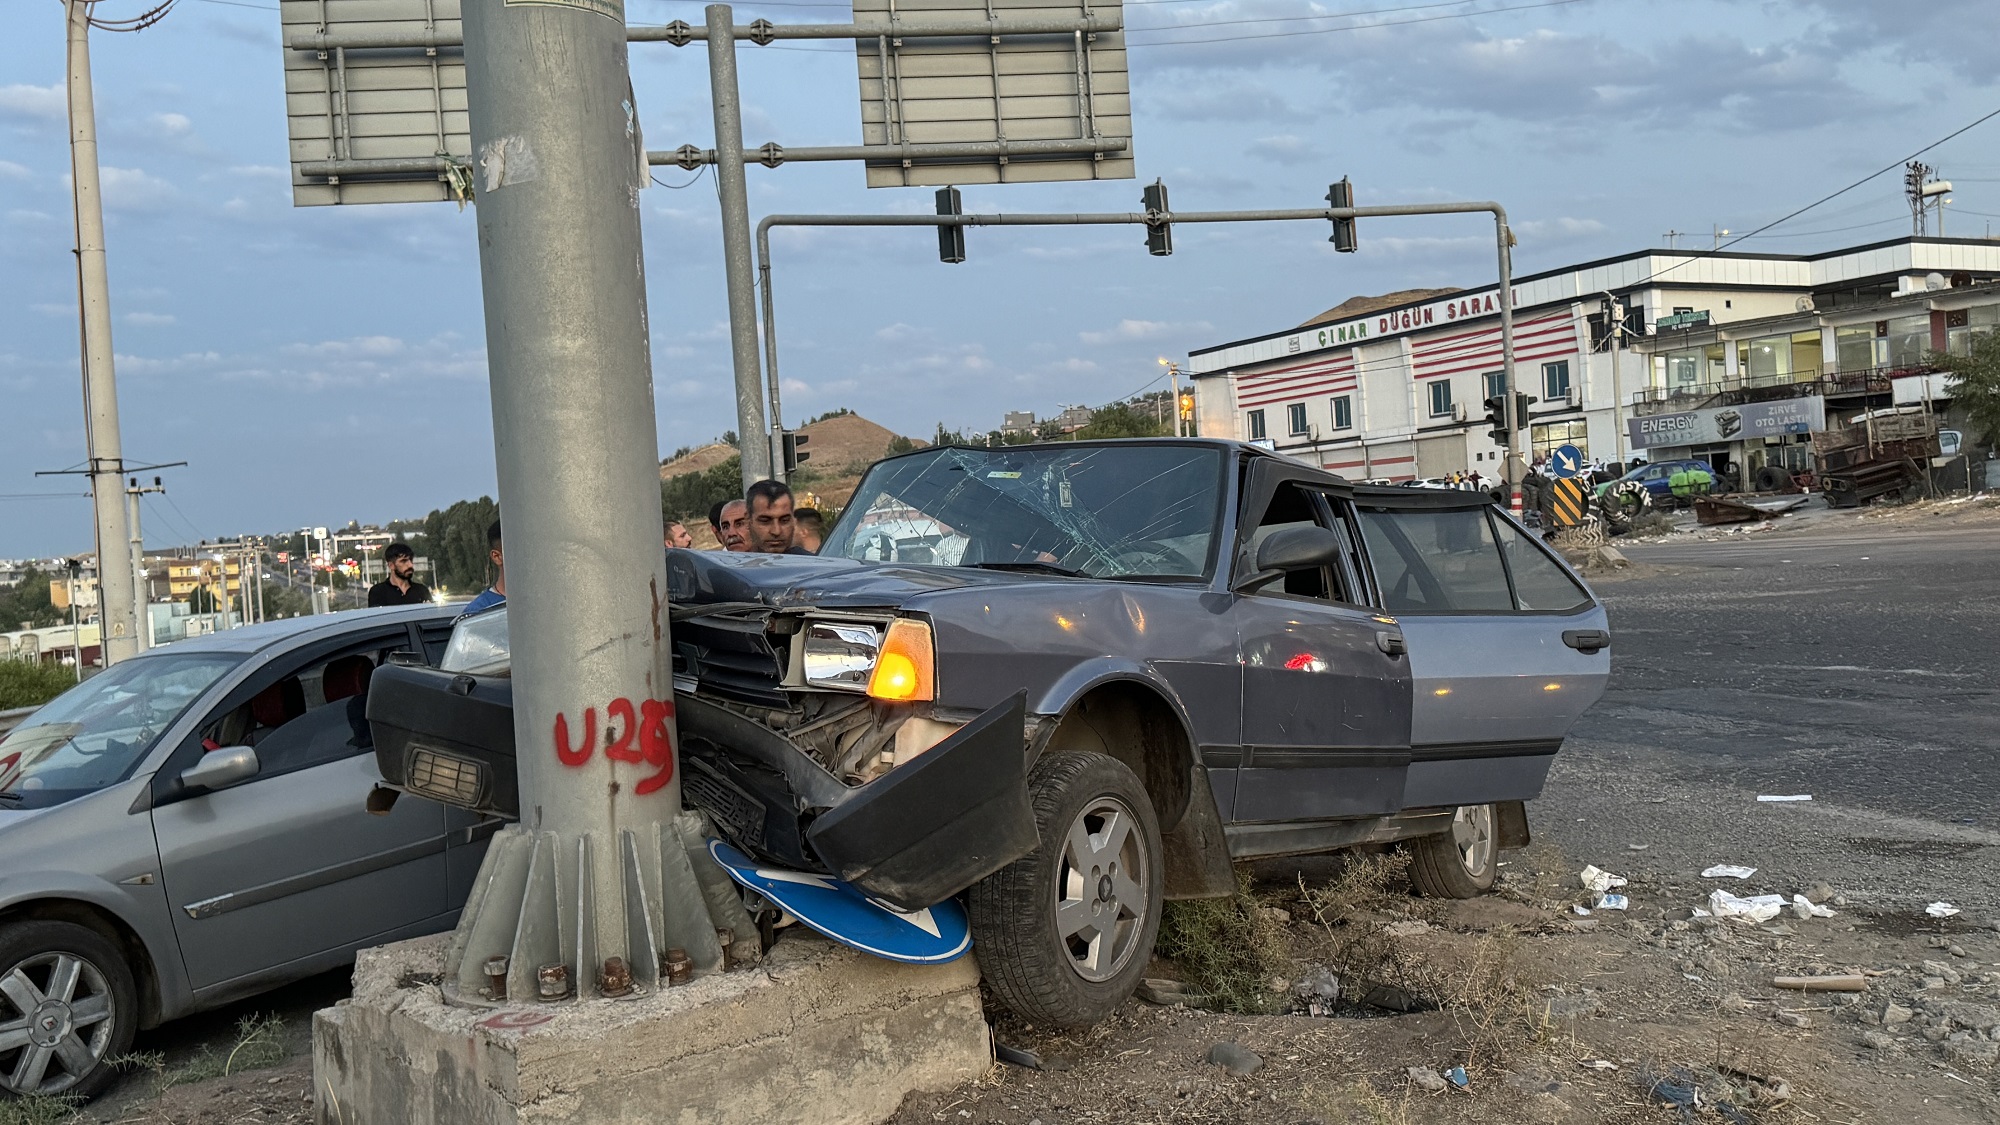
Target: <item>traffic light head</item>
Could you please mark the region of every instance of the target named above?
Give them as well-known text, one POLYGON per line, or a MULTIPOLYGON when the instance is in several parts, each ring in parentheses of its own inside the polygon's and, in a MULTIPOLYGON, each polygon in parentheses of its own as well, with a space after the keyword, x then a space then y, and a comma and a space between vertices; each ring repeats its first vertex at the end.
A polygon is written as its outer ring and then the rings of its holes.
MULTIPOLYGON (((1337 252, 1348 253, 1354 252, 1358 246, 1354 219, 1350 217, 1336 217, 1331 220, 1333 229, 1329 241, 1333 243, 1337 252)), ((1332 184, 1326 197, 1332 209, 1350 208, 1354 207, 1352 185, 1348 178, 1344 177, 1341 181, 1332 184)))
MULTIPOLYGON (((938 225, 939 252, 941 261, 951 264, 963 263, 966 259, 964 227, 960 225, 938 225)), ((959 216, 963 214, 960 192, 954 187, 939 188, 936 194, 936 215, 959 216)))
POLYGON ((1147 215, 1146 234, 1148 252, 1155 256, 1166 256, 1172 253, 1171 223, 1163 220, 1155 221, 1154 216, 1171 214, 1167 191, 1162 181, 1156 180, 1154 184, 1144 186, 1142 202, 1147 215))
POLYGON ((811 455, 804 447, 809 445, 810 436, 792 431, 782 431, 782 461, 784 468, 788 473, 797 468, 799 464, 810 459, 811 455))

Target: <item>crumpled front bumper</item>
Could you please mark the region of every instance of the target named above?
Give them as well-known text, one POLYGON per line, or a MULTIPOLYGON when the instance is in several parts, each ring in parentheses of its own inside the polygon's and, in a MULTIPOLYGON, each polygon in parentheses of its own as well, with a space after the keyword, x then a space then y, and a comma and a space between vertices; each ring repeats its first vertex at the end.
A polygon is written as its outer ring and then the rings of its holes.
MULTIPOLYGON (((1038 839, 1026 785, 1025 692, 975 717, 940 743, 868 784, 850 788, 781 734, 693 692, 676 691, 684 804, 703 810, 731 842, 762 861, 804 870, 826 871, 901 909, 917 909, 944 900, 1034 849, 1038 839)), ((389 787, 491 815, 519 817, 509 679, 456 675, 425 667, 387 665, 373 677, 367 706, 380 772, 389 787)))

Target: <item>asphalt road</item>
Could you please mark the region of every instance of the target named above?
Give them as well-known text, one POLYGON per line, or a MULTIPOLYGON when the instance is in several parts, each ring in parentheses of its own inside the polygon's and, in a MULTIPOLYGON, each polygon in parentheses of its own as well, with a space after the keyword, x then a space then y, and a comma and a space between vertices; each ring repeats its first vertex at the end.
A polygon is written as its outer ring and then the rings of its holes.
POLYGON ((1966 921, 2000 918, 2000 703, 2000 520, 1943 528, 1842 515, 1803 521, 1797 531, 1748 532, 1709 542, 1675 540, 1628 549, 1636 570, 1597 585, 1614 626, 1613 676, 1605 697, 1580 721, 1531 815, 1535 829, 1577 861, 1693 886, 1673 888, 1693 905, 1714 885, 1741 893, 1801 891, 1822 880, 1857 904, 1912 915, 1939 899, 1964 908, 1966 921), (1745 884, 1694 878, 1715 862, 1760 867, 1745 884), (1811 794, 1811 803, 1759 804, 1757 795, 1811 794))

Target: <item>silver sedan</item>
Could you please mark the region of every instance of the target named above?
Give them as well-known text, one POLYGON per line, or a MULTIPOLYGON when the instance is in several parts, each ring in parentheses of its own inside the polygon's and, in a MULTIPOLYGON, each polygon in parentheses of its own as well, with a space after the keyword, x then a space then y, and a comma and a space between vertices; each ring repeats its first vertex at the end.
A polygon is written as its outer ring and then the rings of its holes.
POLYGON ((189 640, 119 663, 40 708, 0 742, 0 1092, 88 1097, 103 1087, 137 1030, 338 967, 361 948, 451 927, 477 869, 487 839, 477 817, 408 796, 372 816, 365 806, 378 776, 364 710, 369 680, 384 662, 433 662, 449 636, 452 609, 418 606, 299 618, 189 640))

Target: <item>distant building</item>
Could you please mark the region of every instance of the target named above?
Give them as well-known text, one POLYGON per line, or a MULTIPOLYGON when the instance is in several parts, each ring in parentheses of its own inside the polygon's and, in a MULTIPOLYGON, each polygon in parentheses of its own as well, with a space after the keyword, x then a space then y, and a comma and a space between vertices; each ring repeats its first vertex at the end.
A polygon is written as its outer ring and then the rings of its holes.
MULTIPOLYGON (((1514 278, 1516 391, 1536 397, 1525 423, 1531 461, 1566 443, 1599 461, 1702 457, 1747 479, 1764 464, 1810 467, 1810 432, 1844 424, 1853 412, 1942 397, 1940 381, 1923 379, 1928 353, 1963 350, 1974 332, 2000 327, 2000 241, 1918 237, 1808 255, 1650 250, 1514 278), (1614 296, 1625 308, 1614 375, 1607 308, 1614 296)), ((1489 436, 1484 404, 1504 383, 1497 288, 1490 283, 1462 290, 1416 295, 1378 307, 1352 303, 1299 326, 1190 352, 1202 434, 1259 441, 1352 478, 1422 479, 1468 469, 1499 478, 1503 447, 1489 436)))
POLYGON ((1009 411, 1004 414, 1000 432, 1005 435, 1025 435, 1034 433, 1038 420, 1032 411, 1009 411))
POLYGON ((1071 433, 1088 425, 1094 417, 1094 412, 1090 407, 1080 406, 1067 406, 1055 420, 1058 427, 1063 433, 1071 433))

